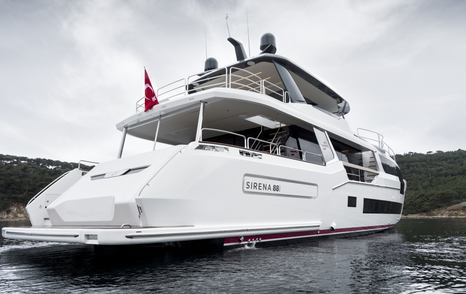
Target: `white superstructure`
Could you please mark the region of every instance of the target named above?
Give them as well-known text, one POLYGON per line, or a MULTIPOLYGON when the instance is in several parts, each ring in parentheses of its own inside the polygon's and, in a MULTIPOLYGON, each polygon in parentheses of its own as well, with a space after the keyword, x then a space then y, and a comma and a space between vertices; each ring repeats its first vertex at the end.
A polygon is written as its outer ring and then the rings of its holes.
POLYGON ((87 163, 88 171, 80 167, 61 176, 34 197, 26 206, 32 224, 31 228, 2 228, 4 238, 70 242, 108 245, 158 243, 212 239, 217 239, 228 245, 348 233, 380 231, 391 227, 400 220, 406 186, 392 152, 379 134, 361 128, 355 135, 343 117, 350 111, 348 103, 324 84, 285 58, 276 55, 267 45, 260 56, 248 59, 240 58, 238 63, 224 68, 207 68, 205 73, 178 80, 158 90, 160 104, 143 113, 138 100, 136 113, 116 126, 123 133, 117 159, 103 163, 87 163), (126 135, 154 141, 154 149, 135 156, 123 156, 126 135), (167 148, 155 150, 155 143, 169 144, 167 148))

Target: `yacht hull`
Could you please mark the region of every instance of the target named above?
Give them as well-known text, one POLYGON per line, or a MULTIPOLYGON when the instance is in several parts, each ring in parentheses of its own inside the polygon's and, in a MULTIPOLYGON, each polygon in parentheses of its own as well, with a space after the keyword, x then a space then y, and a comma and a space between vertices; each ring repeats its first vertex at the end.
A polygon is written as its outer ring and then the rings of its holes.
MULTIPOLYGON (((366 213, 366 200, 397 203, 403 203, 404 195, 399 192, 399 183, 379 177, 370 184, 348 180, 345 169, 338 160, 320 166, 263 153, 260 158, 241 155, 241 148, 229 147, 222 153, 198 149, 200 144, 196 143, 163 152, 158 152, 159 156, 172 158, 157 164, 156 153, 146 156, 148 163, 139 157, 103 164, 80 178, 73 184, 64 177, 31 201, 27 208, 34 226, 30 228, 2 228, 2 234, 5 238, 100 245, 126 245, 179 242, 212 239, 222 239, 225 246, 303 238, 313 238, 322 236, 376 232, 390 228, 399 221, 401 213, 366 213), (115 200, 106 202, 98 195, 82 195, 82 191, 100 191, 100 195, 107 195, 110 190, 116 191, 114 184, 115 180, 131 182, 137 177, 138 183, 132 191, 129 185, 124 186, 111 196, 115 200), (111 171, 134 167, 137 160, 137 166, 150 166, 139 172, 129 175, 117 175, 111 171), (65 191, 48 205, 41 202, 51 198, 47 190, 54 192, 65 191), (103 214, 99 211, 107 211, 106 221, 98 224, 103 214), (349 202, 349 197, 356 198, 352 206, 349 202)), ((76 177, 72 173, 67 177, 76 177)))
POLYGON ((318 229, 318 225, 309 224, 305 225, 245 228, 237 227, 196 227, 148 228, 129 229, 95 228, 32 228, 6 227, 2 229, 2 233, 3 237, 12 239, 55 242, 76 243, 92 245, 129 245, 179 242, 214 239, 223 239, 223 246, 229 246, 255 244, 256 243, 331 236, 380 232, 391 228, 394 225, 383 225, 322 230, 318 229))

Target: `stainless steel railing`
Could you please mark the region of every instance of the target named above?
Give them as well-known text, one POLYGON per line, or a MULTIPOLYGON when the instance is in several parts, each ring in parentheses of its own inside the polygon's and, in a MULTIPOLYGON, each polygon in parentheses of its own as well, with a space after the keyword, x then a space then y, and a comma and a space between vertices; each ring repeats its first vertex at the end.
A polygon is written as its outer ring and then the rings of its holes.
POLYGON ((394 151, 384 140, 384 136, 381 134, 372 130, 367 129, 363 128, 359 128, 357 129, 357 133, 356 135, 360 138, 372 144, 378 148, 380 150, 387 153, 388 155, 394 159, 396 155, 394 151))
POLYGON ((371 182, 375 176, 379 174, 379 171, 369 168, 346 162, 342 161, 343 165, 344 166, 347 173, 348 179, 351 180, 362 182, 371 182))
MULTIPOLYGON (((156 92, 157 97, 160 103, 164 102, 179 96, 189 95, 189 94, 214 88, 227 88, 243 90, 267 95, 286 103, 289 102, 289 97, 287 92, 281 87, 269 81, 269 77, 265 78, 261 77, 262 72, 254 73, 247 70, 235 67, 226 68, 223 74, 217 75, 212 77, 198 78, 198 75, 191 75, 186 78, 182 78, 159 87, 156 92)), ((144 96, 136 101, 136 112, 140 112, 144 111, 144 96)))
POLYGON ((221 134, 227 134, 235 136, 241 138, 243 144, 236 145, 250 150, 269 153, 269 154, 293 158, 307 162, 321 165, 325 165, 325 161, 323 155, 291 147, 284 145, 280 145, 276 143, 256 138, 257 137, 247 137, 241 134, 224 130, 219 129, 207 128, 201 128, 201 142, 207 142, 215 144, 226 145, 230 145, 221 142, 213 141, 209 141, 209 139, 204 139, 204 135, 205 131, 209 131, 214 132, 221 134), (288 153, 282 150, 288 150, 293 152, 297 152, 297 158, 294 156, 289 156, 284 153, 288 153), (265 145, 269 148, 258 149, 265 145))
POLYGON ((232 132, 219 129, 209 128, 202 128, 201 131, 201 141, 203 141, 203 139, 204 131, 208 131, 215 132, 222 134, 227 134, 236 136, 242 139, 243 139, 243 143, 242 147, 247 148, 248 148, 248 146, 246 136, 244 136, 244 135, 232 132))
POLYGON ((304 161, 316 163, 318 162, 322 162, 322 165, 325 165, 325 161, 323 156, 324 155, 315 153, 308 151, 306 151, 288 146, 284 145, 279 145, 278 152, 279 155, 282 155, 283 151, 281 150, 287 150, 293 152, 297 152, 298 156, 304 161), (312 160, 313 157, 317 159, 318 160, 312 160))
POLYGON ((247 140, 247 145, 249 149, 253 150, 257 150, 265 144, 265 146, 269 146, 269 153, 271 154, 275 154, 279 155, 277 150, 278 150, 278 145, 275 143, 268 141, 260 139, 253 137, 248 137, 247 140), (252 148, 252 146, 253 144, 258 148, 252 148), (253 143, 252 145, 251 143, 252 141, 253 143))

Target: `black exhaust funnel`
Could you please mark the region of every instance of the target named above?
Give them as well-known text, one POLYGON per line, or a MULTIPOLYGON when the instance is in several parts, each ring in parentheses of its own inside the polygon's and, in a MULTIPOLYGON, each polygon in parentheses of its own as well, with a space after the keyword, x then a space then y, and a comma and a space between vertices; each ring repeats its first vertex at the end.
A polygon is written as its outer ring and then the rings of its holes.
POLYGON ((246 54, 244 49, 242 43, 233 38, 229 37, 227 40, 234 46, 236 55, 237 61, 242 61, 246 59, 246 54))

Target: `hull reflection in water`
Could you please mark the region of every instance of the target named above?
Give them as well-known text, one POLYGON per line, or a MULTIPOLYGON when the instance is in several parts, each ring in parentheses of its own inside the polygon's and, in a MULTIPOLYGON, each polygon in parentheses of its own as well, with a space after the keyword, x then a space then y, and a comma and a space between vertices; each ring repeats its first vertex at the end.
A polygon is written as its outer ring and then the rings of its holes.
POLYGON ((117 290, 123 292, 243 292, 258 288, 262 292, 300 292, 355 293, 413 293, 422 292, 463 293, 466 288, 466 220, 402 220, 396 229, 381 233, 351 238, 330 238, 307 240, 274 246, 258 247, 254 250, 242 248, 223 251, 188 252, 184 250, 148 247, 143 250, 120 250, 118 254, 114 251, 95 251, 92 247, 77 245, 47 245, 43 243, 25 243, 2 239, 0 261, 0 292, 26 292, 30 289, 35 292, 74 291, 113 292, 117 290))

